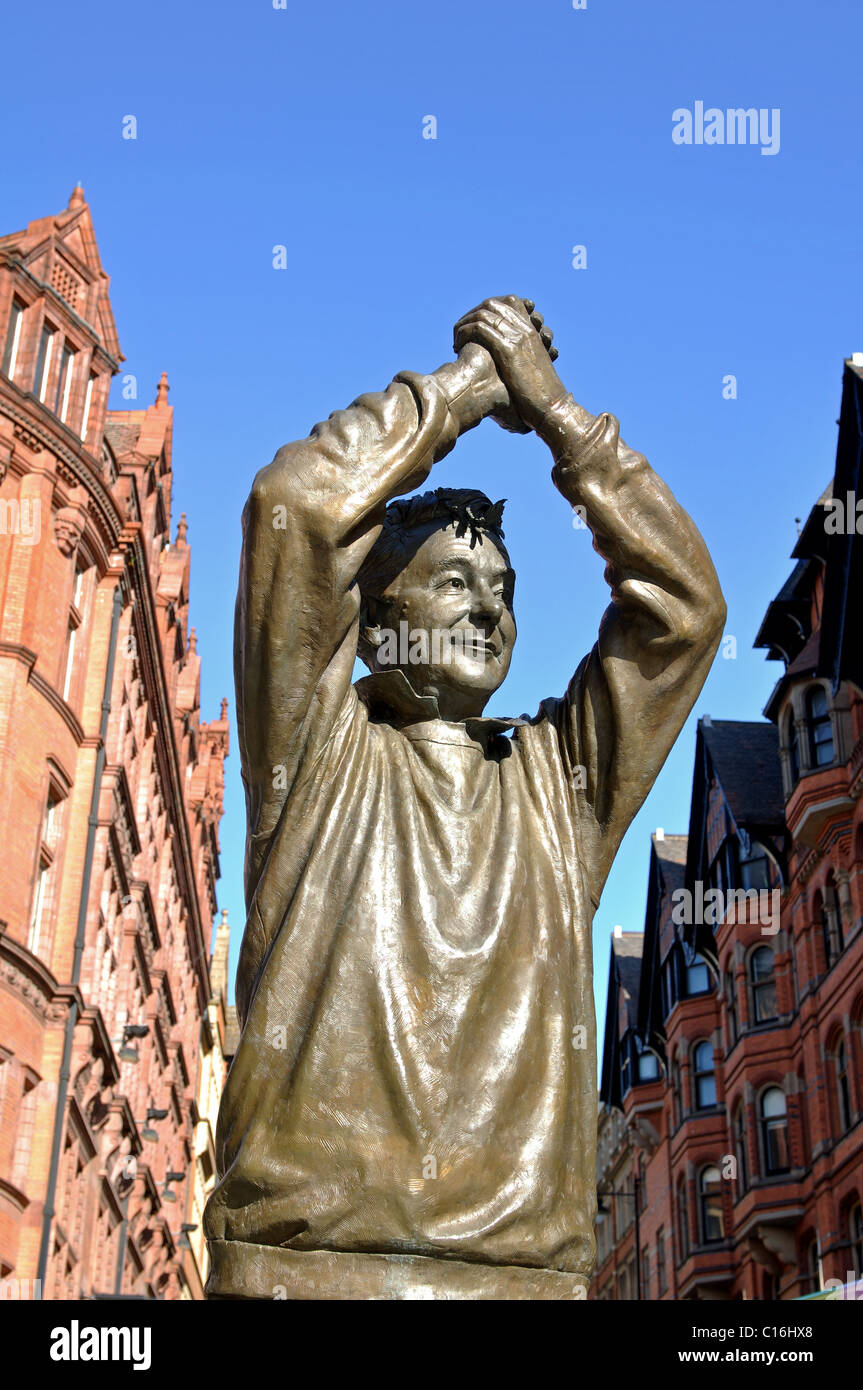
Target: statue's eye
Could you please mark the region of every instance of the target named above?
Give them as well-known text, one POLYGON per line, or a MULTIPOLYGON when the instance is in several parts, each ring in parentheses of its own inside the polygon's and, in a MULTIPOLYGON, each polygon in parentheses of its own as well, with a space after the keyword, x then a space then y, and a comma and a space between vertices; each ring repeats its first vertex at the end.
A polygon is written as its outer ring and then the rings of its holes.
POLYGON ((449 576, 445 582, 445 586, 449 586, 458 589, 465 589, 466 586, 463 578, 459 576, 449 576))

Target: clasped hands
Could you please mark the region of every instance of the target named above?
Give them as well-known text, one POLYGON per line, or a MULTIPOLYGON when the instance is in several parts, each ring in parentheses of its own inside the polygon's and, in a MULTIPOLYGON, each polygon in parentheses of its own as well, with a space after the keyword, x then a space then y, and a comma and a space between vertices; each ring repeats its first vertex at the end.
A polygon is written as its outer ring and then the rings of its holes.
POLYGON ((488 299, 458 320, 454 329, 454 349, 458 354, 459 367, 469 375, 471 390, 483 416, 489 416, 510 432, 525 433, 540 429, 551 407, 568 393, 552 364, 559 354, 552 344, 552 333, 536 310, 533 302, 515 295, 488 299))

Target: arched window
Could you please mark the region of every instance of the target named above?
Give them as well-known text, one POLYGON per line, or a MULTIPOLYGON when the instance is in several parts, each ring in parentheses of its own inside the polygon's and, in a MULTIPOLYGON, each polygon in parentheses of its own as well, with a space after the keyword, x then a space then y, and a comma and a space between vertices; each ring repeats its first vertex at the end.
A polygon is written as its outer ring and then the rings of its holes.
POLYGON ((768 945, 762 945, 752 952, 749 961, 749 968, 752 1003, 751 1019, 753 1023, 760 1023, 777 1019, 778 1014, 773 951, 768 945))
POLYGON ((737 1166, 737 1183, 736 1196, 738 1200, 745 1193, 747 1186, 746 1126, 744 1105, 741 1101, 735 1112, 733 1122, 733 1130, 736 1162, 737 1166))
POLYGON ((808 690, 806 698, 807 724, 809 741, 810 765, 813 769, 832 764, 834 760, 834 741, 826 691, 823 686, 817 685, 808 690))
POLYGON ((699 1195, 702 1244, 708 1244, 722 1240, 724 1236, 720 1173, 718 1167, 712 1165, 702 1170, 699 1185, 699 1195))
POLYGON ((839 899, 831 873, 825 885, 821 911, 821 917, 824 943, 826 966, 828 971, 841 954, 844 944, 843 927, 839 899))
POLYGON ((787 1172, 790 1166, 789 1157, 786 1098, 784 1093, 779 1087, 770 1087, 762 1094, 760 1107, 764 1169, 766 1174, 775 1174, 787 1172))
POLYGON ((817 1236, 810 1235, 804 1244, 803 1257, 801 1263, 801 1268, 805 1273, 807 1292, 812 1293, 819 1291, 821 1287, 821 1282, 819 1248, 817 1236))
POLYGON ((709 992, 711 985, 710 975, 707 964, 698 953, 694 953, 692 963, 685 966, 685 992, 687 997, 709 992))
POLYGON ((677 1194, 677 1213, 679 1242, 682 1262, 688 1257, 689 1247, 688 1209, 685 1180, 682 1176, 678 1183, 677 1194))
POLYGON ((858 1276, 863 1269, 863 1208, 858 1200, 849 1211, 848 1221, 849 1233, 853 1267, 858 1276))
POLYGON ((846 1133, 851 1127, 852 1110, 846 1046, 844 1040, 840 1040, 834 1056, 834 1062, 836 1073, 837 1108, 839 1120, 840 1134, 846 1133))
POLYGON ((695 1108, 700 1110, 712 1107, 717 1103, 712 1043, 706 1040, 697 1044, 693 1051, 693 1072, 695 1108))
POLYGON ((752 841, 747 858, 741 858, 739 866, 740 874, 740 886, 745 890, 765 890, 771 887, 777 878, 776 871, 765 847, 757 841, 752 841))

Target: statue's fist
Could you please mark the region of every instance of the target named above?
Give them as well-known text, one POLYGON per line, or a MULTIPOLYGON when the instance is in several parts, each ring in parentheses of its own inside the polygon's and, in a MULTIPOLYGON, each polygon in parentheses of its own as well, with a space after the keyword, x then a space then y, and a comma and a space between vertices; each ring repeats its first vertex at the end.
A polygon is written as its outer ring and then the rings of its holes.
POLYGON ((483 347, 490 355, 513 408, 526 428, 535 429, 552 405, 566 392, 552 364, 558 354, 552 343, 552 335, 532 301, 513 296, 488 299, 460 319, 454 328, 454 349, 460 353, 468 342, 483 347))

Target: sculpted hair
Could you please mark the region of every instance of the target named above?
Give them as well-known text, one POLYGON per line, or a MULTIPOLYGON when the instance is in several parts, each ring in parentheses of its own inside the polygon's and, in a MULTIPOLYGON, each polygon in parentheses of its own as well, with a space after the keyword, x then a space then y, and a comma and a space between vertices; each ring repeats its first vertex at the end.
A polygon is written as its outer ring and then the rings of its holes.
POLYGON ((455 523, 457 535, 470 531, 474 541, 479 533, 488 534, 502 544, 505 534, 502 528, 502 516, 505 498, 494 504, 483 492, 473 489, 440 488, 409 498, 396 500, 387 506, 382 530, 359 572, 358 581, 361 597, 360 635, 358 643, 358 655, 371 669, 373 652, 363 634, 368 625, 367 602, 370 598, 380 599, 386 589, 405 567, 424 538, 422 531, 434 522, 455 523))

